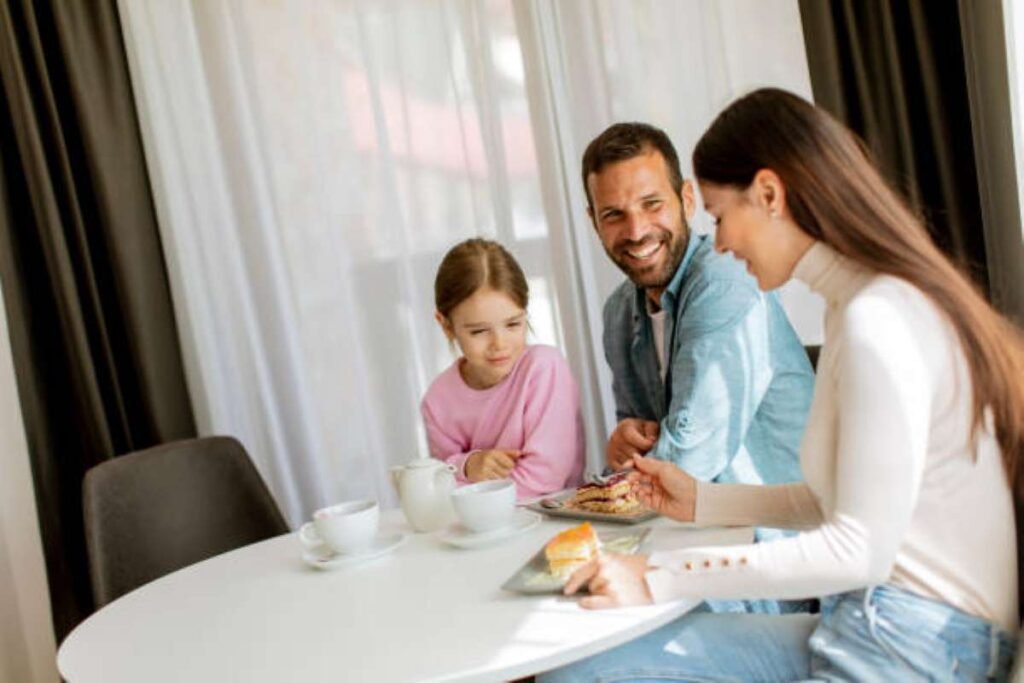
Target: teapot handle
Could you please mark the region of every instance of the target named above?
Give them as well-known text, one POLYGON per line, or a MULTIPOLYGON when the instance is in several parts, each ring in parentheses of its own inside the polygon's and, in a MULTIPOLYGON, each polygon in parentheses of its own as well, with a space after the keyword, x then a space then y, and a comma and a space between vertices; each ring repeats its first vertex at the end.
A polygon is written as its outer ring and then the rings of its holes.
POLYGON ((300 542, 306 547, 312 549, 322 545, 323 541, 318 534, 314 524, 311 522, 305 522, 300 528, 298 535, 300 542))

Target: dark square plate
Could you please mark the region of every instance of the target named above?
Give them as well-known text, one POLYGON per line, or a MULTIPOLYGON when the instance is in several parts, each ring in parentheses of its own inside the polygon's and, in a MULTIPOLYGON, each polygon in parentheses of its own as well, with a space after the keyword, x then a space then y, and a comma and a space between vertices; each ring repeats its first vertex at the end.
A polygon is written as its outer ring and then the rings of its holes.
MULTIPOLYGON (((645 508, 629 514, 606 513, 572 509, 564 507, 547 507, 539 501, 527 506, 529 509, 540 512, 548 516, 599 522, 606 522, 622 524, 634 524, 646 521, 658 516, 656 512, 645 508)), ((574 495, 575 490, 550 496, 544 499, 559 504, 563 504, 574 495)))
MULTIPOLYGON (((560 593, 568 578, 558 578, 548 572, 548 564, 543 547, 500 587, 506 591, 529 594, 539 594, 560 593)), ((634 554, 640 552, 650 532, 650 528, 611 532, 598 532, 602 550, 627 554, 634 554)))

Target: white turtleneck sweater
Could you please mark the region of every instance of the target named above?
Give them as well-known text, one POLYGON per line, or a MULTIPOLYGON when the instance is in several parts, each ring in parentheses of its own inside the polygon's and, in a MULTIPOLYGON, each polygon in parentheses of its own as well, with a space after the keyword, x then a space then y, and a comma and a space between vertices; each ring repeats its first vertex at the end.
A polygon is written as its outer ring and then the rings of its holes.
POLYGON ((815 392, 799 454, 806 483, 766 486, 697 483, 696 522, 703 525, 757 525, 804 529, 793 537, 754 545, 700 548, 651 554, 646 579, 656 602, 678 597, 795 599, 822 596, 887 583, 994 622, 1012 632, 1018 629, 1015 534, 1012 500, 998 445, 990 430, 981 430, 975 444, 970 442, 973 395, 970 376, 956 332, 929 298, 904 280, 867 271, 818 241, 799 262, 793 274, 826 299, 825 342, 818 364, 815 392))

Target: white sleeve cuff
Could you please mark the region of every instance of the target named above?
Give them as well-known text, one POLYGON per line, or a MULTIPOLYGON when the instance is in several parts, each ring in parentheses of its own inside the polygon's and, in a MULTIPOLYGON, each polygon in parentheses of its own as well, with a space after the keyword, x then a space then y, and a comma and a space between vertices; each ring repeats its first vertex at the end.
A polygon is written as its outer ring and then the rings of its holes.
POLYGON ((680 577, 673 571, 666 569, 656 569, 646 572, 645 579, 650 593, 654 602, 659 603, 667 602, 682 597, 687 597, 680 594, 679 590, 680 586, 680 577))

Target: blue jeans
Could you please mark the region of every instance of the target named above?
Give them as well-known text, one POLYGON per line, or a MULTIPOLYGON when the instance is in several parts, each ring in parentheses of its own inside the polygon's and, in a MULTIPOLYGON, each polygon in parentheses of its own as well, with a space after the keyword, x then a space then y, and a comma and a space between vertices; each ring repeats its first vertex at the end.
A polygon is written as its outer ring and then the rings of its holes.
POLYGON ((1006 680, 1016 646, 1016 638, 996 625, 943 604, 885 585, 822 598, 820 615, 802 614, 771 615, 752 614, 691 613, 643 637, 602 654, 537 677, 539 683, 577 682, 756 681, 963 681, 1006 680))
POLYGON ((702 603, 690 613, 703 611, 719 613, 756 613, 774 615, 811 612, 813 601, 739 600, 709 600, 702 603))

